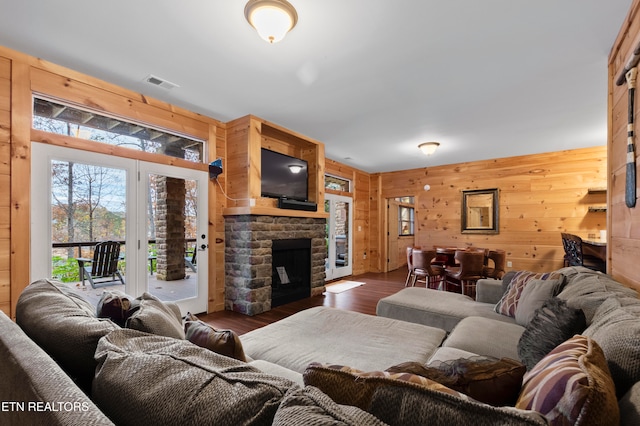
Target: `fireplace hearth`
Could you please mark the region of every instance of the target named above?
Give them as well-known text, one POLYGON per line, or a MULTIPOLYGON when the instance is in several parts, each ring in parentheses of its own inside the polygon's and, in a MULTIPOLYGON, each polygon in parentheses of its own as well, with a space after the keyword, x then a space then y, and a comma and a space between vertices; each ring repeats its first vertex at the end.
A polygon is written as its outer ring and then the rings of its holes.
POLYGON ((271 301, 271 306, 275 307, 311 296, 311 239, 300 239, 274 240, 272 243, 272 279, 271 286, 272 290, 271 301))
POLYGON ((319 295, 324 291, 326 246, 325 239, 325 230, 326 220, 321 218, 252 215, 234 215, 225 217, 225 309, 249 315, 254 315, 267 311, 272 307, 311 296, 319 295), (308 282, 301 283, 304 276, 308 282), (281 252, 282 245, 286 249, 281 252), (282 262, 290 262, 289 266, 282 262))

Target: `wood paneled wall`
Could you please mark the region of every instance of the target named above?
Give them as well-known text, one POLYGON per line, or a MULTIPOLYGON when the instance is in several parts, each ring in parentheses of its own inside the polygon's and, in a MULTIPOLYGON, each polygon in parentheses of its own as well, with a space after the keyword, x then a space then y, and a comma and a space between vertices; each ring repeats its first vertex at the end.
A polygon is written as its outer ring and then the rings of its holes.
MULTIPOLYGON (((609 167, 608 176, 609 190, 608 208, 611 226, 608 234, 610 263, 609 272, 616 279, 640 291, 640 277, 636 263, 640 254, 640 200, 633 209, 625 205, 625 190, 627 154, 627 123, 628 101, 626 84, 617 87, 615 82, 640 40, 640 0, 634 0, 629 13, 620 31, 609 57, 609 95, 608 102, 609 140, 608 147, 609 167)), ((640 146, 637 136, 640 132, 640 105, 636 95, 635 114, 635 147, 636 169, 636 192, 640 181, 640 167, 638 167, 638 151, 640 146)))
POLYGON ((403 196, 416 196, 415 229, 415 244, 422 247, 439 246, 467 247, 471 246, 507 250, 507 260, 512 262, 510 269, 540 271, 550 271, 562 267, 564 254, 560 233, 568 232, 587 237, 591 234, 598 238, 600 229, 606 229, 606 212, 589 212, 589 206, 606 204, 605 194, 588 194, 588 188, 606 187, 606 149, 604 145, 599 147, 465 163, 386 173, 372 176, 372 182, 379 180, 380 197, 377 204, 371 211, 371 221, 377 222, 380 255, 372 266, 372 270, 383 270, 386 259, 384 211, 379 208, 385 199, 403 196), (499 235, 461 234, 461 191, 468 189, 499 188, 499 235), (427 183, 432 188, 428 191, 422 189, 427 183))
POLYGON ((10 203, 11 175, 10 177, 11 151, 10 138, 11 112, 11 60, 4 58, 0 58, 0 195, 0 240, 0 310, 10 316, 11 312, 10 265, 10 220, 11 214, 10 203))
MULTIPOLYGON (((209 158, 216 158, 218 147, 225 145, 225 125, 215 120, 121 88, 94 78, 0 46, 0 191, 2 195, 0 203, 0 308, 10 316, 15 317, 15 305, 20 294, 32 279, 29 275, 30 231, 29 227, 31 143, 46 143, 118 156, 206 171, 208 165, 191 163, 184 160, 107 145, 94 143, 66 136, 52 134, 32 129, 32 97, 34 92, 112 114, 207 141, 209 158)), ((218 189, 209 183, 209 232, 214 250, 209 251, 210 268, 209 285, 209 310, 221 309, 224 304, 224 279, 220 280, 219 267, 224 255, 224 244, 219 243, 224 232, 217 204, 218 189)))

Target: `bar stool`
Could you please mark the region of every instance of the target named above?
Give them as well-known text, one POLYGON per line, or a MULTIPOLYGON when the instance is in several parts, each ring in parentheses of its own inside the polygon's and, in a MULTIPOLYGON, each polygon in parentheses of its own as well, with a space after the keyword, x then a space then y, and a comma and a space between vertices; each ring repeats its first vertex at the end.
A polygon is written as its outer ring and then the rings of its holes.
POLYGON ((502 279, 506 271, 505 269, 506 265, 506 252, 503 250, 498 249, 494 250, 489 250, 485 260, 485 264, 483 270, 483 277, 488 278, 498 279, 502 279), (488 264, 490 259, 493 263, 493 268, 488 264))
POLYGON ((411 246, 407 246, 406 250, 408 273, 405 283, 405 287, 406 287, 410 284, 409 283, 413 281, 414 274, 413 261, 413 252, 414 248, 411 246))
POLYGON ((484 251, 457 250, 454 257, 459 265, 458 267, 450 267, 445 270, 445 288, 448 292, 451 287, 459 287, 462 294, 471 296, 475 299, 475 291, 476 281, 482 277, 485 257, 484 251))
POLYGON ((412 286, 415 286, 415 282, 425 282, 425 288, 442 289, 444 278, 444 269, 439 265, 431 263, 436 257, 437 254, 435 250, 421 250, 415 249, 412 251, 413 257, 413 275, 412 286))

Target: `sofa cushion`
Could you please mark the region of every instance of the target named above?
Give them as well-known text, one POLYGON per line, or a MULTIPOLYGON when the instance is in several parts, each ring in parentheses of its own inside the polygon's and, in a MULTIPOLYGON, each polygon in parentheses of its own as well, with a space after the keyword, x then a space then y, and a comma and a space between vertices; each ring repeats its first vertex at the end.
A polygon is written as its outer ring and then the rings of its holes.
POLYGON ((48 353, 78 384, 85 392, 89 392, 96 365, 94 354, 100 338, 119 327, 108 319, 100 319, 95 316, 95 307, 61 283, 43 279, 32 283, 24 289, 18 300, 16 308, 16 321, 29 337, 48 353))
POLYGON ((596 311, 604 301, 612 297, 620 299, 638 299, 638 293, 634 290, 625 286, 614 280, 611 276, 582 267, 567 267, 557 271, 567 277, 567 282, 563 289, 557 296, 566 301, 572 308, 582 309, 586 317, 587 325, 591 324, 596 311))
POLYGON ((543 357, 560 344, 575 335, 583 332, 586 327, 585 317, 582 310, 569 307, 561 298, 551 298, 545 302, 543 306, 535 312, 533 319, 527 324, 518 344, 518 357, 530 371, 543 357))
POLYGON ((196 345, 206 348, 214 352, 243 361, 247 361, 242 347, 242 344, 237 334, 231 330, 217 330, 212 326, 200 320, 194 314, 188 313, 185 317, 185 338, 196 345))
POLYGON ((466 396, 437 382, 421 376, 409 373, 393 373, 381 371, 366 372, 346 366, 313 363, 308 366, 303 375, 305 385, 317 387, 339 404, 351 405, 366 410, 370 405, 372 396, 377 388, 384 385, 400 388, 415 386, 423 387, 453 395, 460 398, 467 398, 466 396))
POLYGON ((589 337, 577 335, 558 346, 545 357, 529 372, 525 376, 521 393, 516 405, 517 408, 536 411, 545 415, 552 425, 599 425, 619 423, 619 410, 614 385, 609 372, 604 354, 598 344, 589 337))
POLYGON ((520 271, 514 275, 501 299, 495 306, 494 311, 506 316, 515 317, 515 313, 523 290, 531 280, 553 280, 552 285, 561 285, 564 280, 564 275, 555 272, 547 273, 537 273, 526 271, 520 271))
POLYGON ((126 321, 125 326, 128 328, 153 334, 181 339, 185 338, 181 315, 179 307, 174 302, 163 302, 155 296, 146 292, 135 300, 136 305, 135 310, 126 321))
POLYGON ((495 407, 434 390, 415 386, 411 387, 399 388, 391 386, 380 386, 375 391, 368 411, 382 421, 391 425, 405 425, 410 426, 419 425, 440 426, 463 425, 485 426, 547 425, 545 418, 541 414, 531 411, 520 410, 512 407, 495 407))
POLYGON ((525 327, 533 317, 537 309, 541 307, 547 300, 556 295, 560 290, 564 280, 550 280, 532 279, 527 284, 522 291, 516 308, 515 315, 516 323, 525 327))
POLYGON ((584 335, 589 336, 599 343, 606 357, 611 374, 615 383, 618 397, 622 397, 636 382, 640 381, 640 322, 640 301, 633 299, 620 299, 612 297, 602 303, 601 307, 597 310, 592 324, 584 331, 584 335))
POLYGON ((135 304, 135 298, 126 294, 122 291, 105 289, 102 294, 98 302, 96 310, 97 317, 110 319, 115 323, 124 328, 126 321, 134 311, 132 308, 135 304))
POLYGON ((374 416, 356 407, 347 405, 339 405, 318 389, 310 386, 303 389, 293 388, 285 395, 275 415, 273 426, 325 425, 378 426, 385 425, 374 416))
POLYGON ((459 349, 479 355, 492 357, 500 359, 504 357, 518 360, 517 344, 524 330, 519 324, 503 322, 481 317, 471 316, 461 320, 442 345, 444 347, 451 347, 459 349))
MULTIPOLYGON (((469 316, 480 316, 506 322, 512 323, 515 319, 494 312, 495 303, 486 303, 474 301, 471 297, 457 293, 440 291, 418 287, 407 287, 396 293, 381 299, 377 304, 376 313, 379 316, 421 324, 442 329, 449 332, 463 319, 469 316)), ((494 281, 492 280, 478 280, 482 281, 494 281)))
POLYGON ((508 358, 499 359, 475 356, 470 358, 463 358, 426 365, 414 362, 407 362, 389 368, 385 371, 393 373, 409 373, 422 376, 430 379, 462 393, 478 401, 496 406, 512 405, 516 402, 521 386, 523 377, 526 370, 525 366, 519 362, 508 358))
POLYGON ((328 307, 315 307, 302 311, 283 319, 240 336, 246 356, 254 360, 261 359, 275 363, 302 374, 311 362, 319 362, 351 366, 366 371, 383 370, 392 365, 409 360, 426 362, 442 341, 446 334, 444 330, 406 322, 328 307))
POLYGON ((93 385, 93 400, 118 425, 162 424, 179 425, 210 424, 222 425, 233 424, 271 424, 279 403, 289 388, 297 386, 292 382, 283 378, 265 374, 243 362, 217 354, 186 341, 122 328, 111 333, 100 340, 95 356, 98 364, 93 385))
POLYGON ((0 310, 0 401, 2 401, 2 410, 0 414, 0 425, 72 425, 113 426, 112 422, 106 417, 48 354, 24 333, 22 329, 0 310))

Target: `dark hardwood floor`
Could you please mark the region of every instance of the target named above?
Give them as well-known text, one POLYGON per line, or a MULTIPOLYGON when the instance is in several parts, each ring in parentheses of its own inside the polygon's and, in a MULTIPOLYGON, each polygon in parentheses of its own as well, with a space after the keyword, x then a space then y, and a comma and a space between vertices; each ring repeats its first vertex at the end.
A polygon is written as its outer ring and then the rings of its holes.
POLYGON ((323 306, 332 307, 374 315, 378 301, 382 298, 395 293, 403 288, 407 272, 406 268, 402 268, 388 273, 368 273, 356 276, 346 277, 346 280, 365 282, 365 285, 337 294, 328 293, 324 295, 316 296, 276 307, 267 312, 253 316, 249 316, 230 311, 221 311, 199 316, 197 317, 218 329, 230 329, 239 334, 243 334, 247 332, 279 320, 305 309, 317 306, 323 306))

